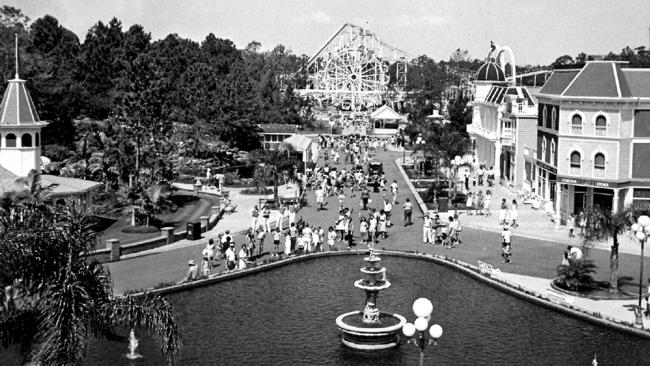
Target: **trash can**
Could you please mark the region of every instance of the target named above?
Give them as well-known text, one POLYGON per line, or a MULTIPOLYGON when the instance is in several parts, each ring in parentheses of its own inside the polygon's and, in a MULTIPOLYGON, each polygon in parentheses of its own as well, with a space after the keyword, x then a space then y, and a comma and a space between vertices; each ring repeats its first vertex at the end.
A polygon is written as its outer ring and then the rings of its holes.
POLYGON ((186 227, 186 239, 191 240, 199 240, 201 237, 201 222, 199 221, 194 221, 192 222, 187 222, 186 227))
POLYGON ((448 210, 448 204, 449 200, 448 197, 439 197, 438 200, 438 208, 439 212, 447 212, 448 210))

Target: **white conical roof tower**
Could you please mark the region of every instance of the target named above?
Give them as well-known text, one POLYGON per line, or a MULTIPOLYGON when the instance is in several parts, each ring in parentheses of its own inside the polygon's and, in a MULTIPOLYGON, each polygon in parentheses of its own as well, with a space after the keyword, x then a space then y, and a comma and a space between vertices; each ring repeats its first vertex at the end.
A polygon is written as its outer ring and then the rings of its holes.
POLYGON ((20 79, 19 74, 18 45, 18 37, 16 33, 15 40, 15 52, 16 66, 15 78, 9 81, 0 106, 0 165, 18 176, 27 176, 32 169, 40 172, 41 138, 41 129, 48 123, 40 119, 30 95, 25 86, 25 80, 20 79))

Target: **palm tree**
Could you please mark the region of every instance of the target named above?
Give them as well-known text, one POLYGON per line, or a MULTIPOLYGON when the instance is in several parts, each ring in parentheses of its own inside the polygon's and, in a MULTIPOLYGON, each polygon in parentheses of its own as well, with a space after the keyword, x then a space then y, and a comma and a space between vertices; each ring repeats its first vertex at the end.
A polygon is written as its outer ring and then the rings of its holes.
POLYGON ((280 176, 283 171, 287 171, 289 175, 289 179, 293 178, 293 173, 295 169, 297 161, 291 154, 294 150, 290 144, 281 143, 278 150, 256 150, 251 153, 254 160, 256 160, 263 171, 263 175, 268 179, 272 179, 274 190, 274 198, 277 202, 278 196, 278 183, 281 177, 280 176))
POLYGON ((569 290, 578 291, 593 287, 594 279, 592 275, 596 272, 596 266, 592 260, 583 259, 577 260, 569 259, 569 263, 566 265, 562 265, 558 266, 558 277, 556 281, 559 285, 569 290))
POLYGON ((586 213, 586 218, 588 225, 586 225, 584 234, 582 235, 583 243, 588 244, 597 241, 609 240, 611 237, 612 241, 610 256, 610 268, 609 291, 616 294, 619 290, 618 286, 619 248, 619 243, 618 236, 628 230, 631 224, 630 218, 634 215, 634 209, 631 205, 622 210, 614 213, 610 210, 597 206, 586 213))
POLYGON ((4 346, 18 345, 26 362, 42 365, 74 365, 84 361, 89 333, 99 337, 110 336, 115 331, 138 328, 153 334, 159 338, 163 355, 171 361, 181 344, 179 329, 174 319, 172 306, 163 298, 155 296, 134 297, 130 296, 115 297, 112 292, 110 278, 100 263, 89 259, 88 254, 95 241, 95 234, 90 230, 88 219, 68 207, 50 206, 37 202, 26 206, 17 206, 11 211, 0 211, 0 286, 4 289, 0 294, 0 341, 4 346))

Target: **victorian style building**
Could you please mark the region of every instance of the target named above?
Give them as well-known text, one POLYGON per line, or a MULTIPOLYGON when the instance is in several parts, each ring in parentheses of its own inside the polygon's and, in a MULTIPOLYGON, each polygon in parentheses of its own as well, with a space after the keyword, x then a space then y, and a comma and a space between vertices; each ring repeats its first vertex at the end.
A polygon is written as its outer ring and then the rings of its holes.
POLYGON ((531 176, 537 194, 554 203, 557 216, 564 220, 569 215, 598 206, 616 211, 627 205, 632 204, 650 209, 650 69, 628 69, 625 62, 607 61, 589 61, 582 69, 570 70, 556 70, 537 96, 539 103, 538 109, 536 166, 531 176))
POLYGON ((473 154, 477 166, 494 169, 496 178, 500 178, 501 183, 509 185, 517 189, 522 189, 526 183, 525 157, 532 154, 535 148, 537 111, 536 102, 526 87, 516 85, 514 76, 507 78, 501 64, 496 62, 503 50, 510 52, 509 48, 499 49, 493 47, 488 57, 488 61, 479 68, 474 82, 475 86, 475 98, 472 103, 473 111, 472 123, 466 127, 472 141, 473 154), (490 57, 495 54, 496 60, 490 57))

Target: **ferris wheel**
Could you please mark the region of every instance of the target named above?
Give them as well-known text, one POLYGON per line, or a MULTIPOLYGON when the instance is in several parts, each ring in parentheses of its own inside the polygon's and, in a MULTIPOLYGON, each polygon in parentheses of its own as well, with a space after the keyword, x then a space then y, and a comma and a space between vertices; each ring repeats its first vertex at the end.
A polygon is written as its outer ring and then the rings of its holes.
POLYGON ((326 100, 345 109, 356 109, 363 105, 367 107, 371 105, 377 105, 386 98, 390 84, 389 69, 394 66, 395 83, 398 88, 405 86, 407 62, 413 58, 408 54, 379 40, 375 34, 366 29, 350 24, 345 24, 309 60, 306 66, 309 74, 310 88, 301 91, 318 99, 326 100))

